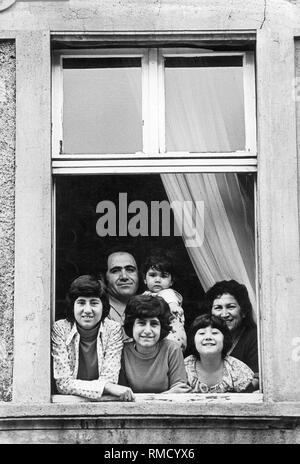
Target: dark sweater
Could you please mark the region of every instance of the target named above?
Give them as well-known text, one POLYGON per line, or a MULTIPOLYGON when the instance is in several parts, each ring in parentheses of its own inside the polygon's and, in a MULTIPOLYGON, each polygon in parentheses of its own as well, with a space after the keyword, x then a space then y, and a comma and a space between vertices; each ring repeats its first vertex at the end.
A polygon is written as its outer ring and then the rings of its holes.
POLYGON ((234 349, 230 352, 230 356, 232 356, 242 361, 250 367, 255 374, 258 374, 258 354, 257 333, 257 329, 255 328, 244 329, 246 330, 242 334, 240 339, 234 349))
POLYGON ((77 325, 77 329, 80 335, 79 356, 79 365, 78 370, 77 379, 86 380, 93 380, 98 379, 99 375, 98 368, 97 343, 97 338, 100 322, 96 326, 90 329, 85 329, 77 325))

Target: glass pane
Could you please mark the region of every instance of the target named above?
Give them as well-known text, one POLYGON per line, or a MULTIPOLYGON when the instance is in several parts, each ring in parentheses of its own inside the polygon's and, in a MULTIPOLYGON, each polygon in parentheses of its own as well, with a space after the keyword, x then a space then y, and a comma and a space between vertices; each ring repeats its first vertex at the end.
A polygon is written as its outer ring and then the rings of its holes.
POLYGON ((64 59, 63 72, 63 149, 64 153, 134 153, 142 150, 142 123, 141 62, 140 58, 84 58, 80 59, 64 59))
MULTIPOLYGON (((253 298, 254 309, 255 289, 255 235, 254 212, 254 176, 250 174, 220 173, 181 173, 177 174, 108 175, 78 176, 60 176, 56 178, 56 300, 57 318, 62 317, 64 313, 64 298, 70 281, 81 274, 92 273, 105 275, 105 253, 115 246, 133 249, 140 265, 144 262, 151 249, 158 247, 171 250, 177 263, 178 269, 176 288, 184 297, 187 326, 201 309, 203 290, 219 280, 235 278, 245 284, 253 298)), ((142 278, 140 292, 145 290, 142 278)))
POLYGON ((165 59, 166 111, 166 151, 211 152, 225 152, 245 149, 245 130, 242 57, 174 57, 165 59))
MULTIPOLYGON (((203 296, 203 289, 189 258, 181 236, 175 233, 174 218, 172 209, 168 208, 169 203, 167 194, 159 174, 143 175, 125 175, 60 176, 56 178, 56 319, 64 317, 65 309, 65 294, 73 278, 86 273, 105 274, 105 255, 108 250, 116 246, 120 247, 131 248, 137 257, 140 265, 152 249, 158 247, 172 250, 181 269, 180 276, 176 289, 184 295, 186 309, 186 318, 187 324, 196 316, 200 309, 201 296, 203 296), (134 221, 140 211, 124 213, 126 209, 130 209, 135 205, 141 208, 140 221, 134 221), (107 223, 105 217, 109 210, 110 216, 107 223), (142 214, 147 210, 147 215, 142 214)), ((140 282, 140 292, 145 290, 143 281, 141 277, 140 282)))

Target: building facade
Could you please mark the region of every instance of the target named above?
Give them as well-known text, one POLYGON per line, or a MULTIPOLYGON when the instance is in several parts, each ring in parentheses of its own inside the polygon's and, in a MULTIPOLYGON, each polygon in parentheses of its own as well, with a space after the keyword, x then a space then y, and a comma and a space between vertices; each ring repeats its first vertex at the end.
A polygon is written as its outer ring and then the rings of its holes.
MULTIPOLYGON (((300 443, 300 386, 299 193, 300 1, 260 0, 223 2, 219 0, 159 1, 58 0, 54 1, 4 1, 0 2, 0 263, 1 267, 0 290, 1 311, 0 316, 0 442, 5 443, 269 443, 300 443), (71 247, 62 246, 62 237, 67 230, 57 219, 57 209, 61 218, 72 205, 61 201, 69 191, 75 192, 79 182, 89 186, 93 179, 119 181, 127 176, 166 175, 189 175, 192 183, 197 173, 204 174, 237 174, 248 179, 253 191, 253 206, 250 212, 254 219, 255 261, 252 266, 259 338, 261 390, 257 393, 218 397, 203 396, 194 401, 184 395, 166 400, 160 397, 144 398, 129 404, 106 400, 98 403, 60 401, 51 389, 50 331, 58 307, 59 284, 64 278, 64 263, 58 262, 60 248, 74 266, 71 247), (173 68, 213 68, 219 70, 226 90, 223 68, 235 69, 243 116, 236 119, 242 128, 226 146, 207 139, 205 145, 172 143, 168 132, 176 106, 169 107, 178 94, 168 84, 174 79, 173 68), (125 128, 126 117, 118 124, 114 113, 117 135, 93 139, 95 114, 80 104, 80 82, 68 84, 79 72, 95 68, 99 70, 120 68, 136 75, 134 96, 140 95, 134 103, 142 108, 136 119, 143 122, 125 150, 111 144, 113 139, 120 140, 123 129, 132 135, 132 127, 125 128), (89 143, 78 148, 83 137, 72 138, 84 120, 89 122, 85 129, 89 143)), ((216 98, 219 112, 226 115, 234 102, 230 93, 228 103, 214 93, 208 94, 210 108, 216 98)), ((87 72, 82 79, 91 98, 98 87, 87 72)), ((128 90, 125 105, 129 108, 132 94, 128 90)), ((135 108, 132 104, 130 117, 134 121, 135 108)), ((126 92, 125 87, 118 95, 119 102, 126 92)), ((107 105, 113 109, 113 102, 107 97, 107 105)), ((188 99, 188 88, 183 99, 188 99)))

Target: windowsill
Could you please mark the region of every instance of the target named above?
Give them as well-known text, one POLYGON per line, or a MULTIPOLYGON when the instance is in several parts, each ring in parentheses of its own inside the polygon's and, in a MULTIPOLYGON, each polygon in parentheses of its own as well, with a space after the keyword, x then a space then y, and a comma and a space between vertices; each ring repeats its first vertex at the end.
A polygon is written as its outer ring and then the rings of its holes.
POLYGON ((111 397, 103 397, 102 401, 92 402, 76 397, 64 395, 54 395, 51 403, 8 403, 4 402, 0 403, 0 420, 12 420, 48 418, 57 419, 75 418, 108 419, 116 420, 123 419, 133 420, 138 418, 147 420, 165 418, 192 420, 204 418, 213 418, 250 419, 257 420, 264 419, 300 418, 300 401, 278 402, 269 402, 263 401, 263 395, 259 393, 245 394, 230 394, 207 395, 203 394, 178 394, 174 395, 158 394, 136 394, 136 402, 121 402, 111 397))
MULTIPOLYGON (((227 402, 234 403, 263 403, 263 395, 260 393, 253 393, 249 394, 243 393, 225 394, 227 393, 219 394, 197 394, 193 393, 187 394, 188 393, 180 394, 156 394, 152 393, 144 394, 138 393, 140 394, 135 394, 135 401, 130 404, 150 402, 152 403, 187 404, 191 404, 221 403, 227 402)), ((124 404, 124 402, 120 401, 115 397, 104 395, 98 402, 74 395, 61 395, 52 395, 51 402, 62 404, 87 403, 116 402, 124 404)))

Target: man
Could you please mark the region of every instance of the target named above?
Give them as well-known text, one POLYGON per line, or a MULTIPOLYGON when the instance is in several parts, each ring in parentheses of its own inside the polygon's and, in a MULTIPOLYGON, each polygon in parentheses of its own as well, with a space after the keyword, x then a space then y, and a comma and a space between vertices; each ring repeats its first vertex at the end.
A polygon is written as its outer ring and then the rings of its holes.
POLYGON ((136 294, 138 289, 139 283, 138 271, 136 262, 134 256, 130 253, 126 251, 116 251, 109 254, 107 258, 107 268, 105 276, 110 305, 111 309, 110 308, 109 318, 121 323, 123 326, 124 318, 124 313, 126 305, 130 297, 136 294))

